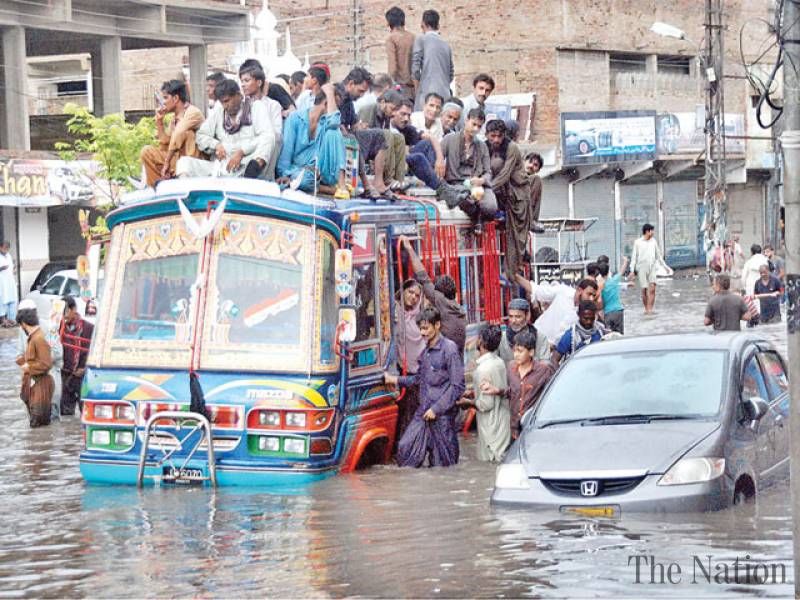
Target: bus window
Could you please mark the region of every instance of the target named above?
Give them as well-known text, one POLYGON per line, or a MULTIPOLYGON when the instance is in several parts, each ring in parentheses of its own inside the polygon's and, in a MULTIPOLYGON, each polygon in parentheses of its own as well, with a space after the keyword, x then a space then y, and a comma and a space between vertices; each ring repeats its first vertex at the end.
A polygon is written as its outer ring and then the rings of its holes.
POLYGON ((361 341, 377 339, 376 305, 375 290, 376 292, 375 262, 354 265, 354 287, 355 299, 354 304, 356 308, 357 326, 356 343, 361 341))

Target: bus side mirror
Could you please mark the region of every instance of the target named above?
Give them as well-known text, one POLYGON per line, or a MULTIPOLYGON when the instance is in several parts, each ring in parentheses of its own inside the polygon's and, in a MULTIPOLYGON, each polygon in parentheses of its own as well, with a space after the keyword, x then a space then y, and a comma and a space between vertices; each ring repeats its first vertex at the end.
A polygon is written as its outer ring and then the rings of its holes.
POLYGON ((350 307, 342 307, 339 311, 339 318, 337 327, 338 337, 338 341, 342 343, 352 343, 356 338, 357 334, 356 313, 354 308, 350 307))
POLYGON ((352 284, 353 278, 353 266, 352 251, 348 249, 337 249, 335 255, 335 273, 336 293, 340 300, 344 300, 350 296, 353 290, 352 284))

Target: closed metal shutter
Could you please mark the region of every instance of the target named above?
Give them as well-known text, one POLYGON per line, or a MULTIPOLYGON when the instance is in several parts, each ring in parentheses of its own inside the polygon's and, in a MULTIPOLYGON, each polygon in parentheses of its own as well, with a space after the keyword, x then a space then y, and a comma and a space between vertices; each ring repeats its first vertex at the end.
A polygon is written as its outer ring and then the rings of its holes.
MULTIPOLYGON (((598 219, 586 233, 585 237, 586 247, 586 254, 583 258, 594 261, 601 253, 610 257, 612 267, 614 265, 616 241, 614 214, 614 179, 609 177, 593 177, 575 184, 575 218, 587 218, 594 217, 598 219)), ((577 253, 574 244, 570 252, 577 253)))
POLYGON ((622 184, 623 219, 623 256, 631 257, 634 243, 642 234, 642 227, 646 222, 658 227, 658 216, 656 198, 656 184, 622 184))
POLYGON ((698 243, 697 186, 696 180, 665 182, 663 187, 664 233, 665 246, 664 253, 667 264, 673 268, 679 268, 692 267, 698 265, 698 243))

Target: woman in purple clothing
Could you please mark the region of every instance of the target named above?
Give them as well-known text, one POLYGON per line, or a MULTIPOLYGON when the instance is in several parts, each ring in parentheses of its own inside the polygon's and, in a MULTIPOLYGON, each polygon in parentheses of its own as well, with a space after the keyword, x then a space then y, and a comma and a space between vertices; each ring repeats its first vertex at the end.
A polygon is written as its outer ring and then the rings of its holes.
POLYGON ((441 314, 433 307, 422 310, 416 319, 419 329, 427 344, 419 359, 419 366, 417 374, 401 377, 387 373, 384 376, 386 384, 408 386, 419 383, 419 406, 399 442, 397 458, 399 466, 422 467, 427 457, 430 466, 449 466, 458 463, 459 451, 455 418, 457 412, 456 401, 460 399, 465 390, 463 360, 456 344, 441 334, 441 314))

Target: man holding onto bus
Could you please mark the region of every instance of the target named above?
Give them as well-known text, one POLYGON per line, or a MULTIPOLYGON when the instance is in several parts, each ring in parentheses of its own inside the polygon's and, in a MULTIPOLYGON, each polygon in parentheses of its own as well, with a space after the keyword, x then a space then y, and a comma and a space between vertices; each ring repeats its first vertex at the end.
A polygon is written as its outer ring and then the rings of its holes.
POLYGON ((419 407, 399 442, 397 458, 399 466, 422 467, 427 457, 430 466, 450 466, 458 463, 459 449, 455 419, 458 409, 456 404, 465 390, 463 359, 455 343, 443 336, 441 316, 437 308, 429 307, 420 312, 417 318, 419 329, 427 344, 420 357, 418 374, 401 377, 387 373, 383 376, 387 385, 411 386, 418 383, 420 387, 419 407))

